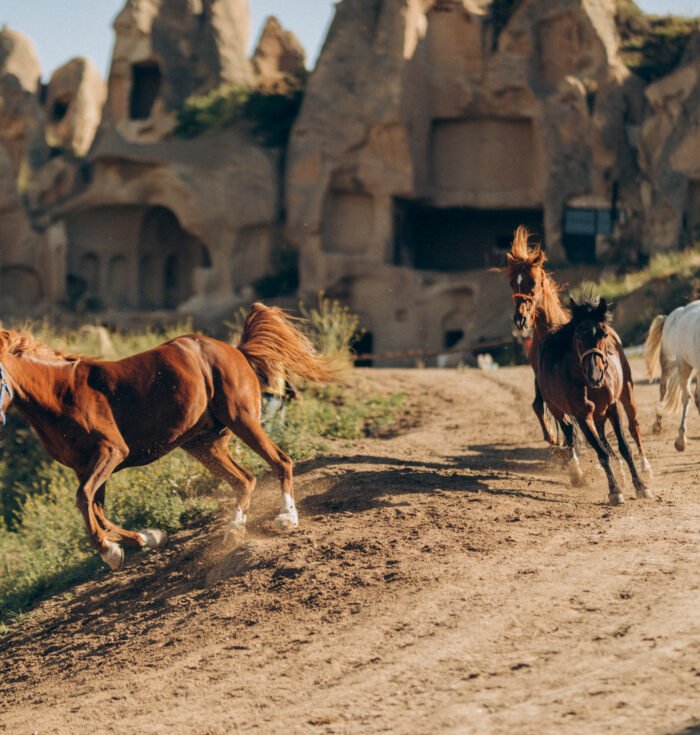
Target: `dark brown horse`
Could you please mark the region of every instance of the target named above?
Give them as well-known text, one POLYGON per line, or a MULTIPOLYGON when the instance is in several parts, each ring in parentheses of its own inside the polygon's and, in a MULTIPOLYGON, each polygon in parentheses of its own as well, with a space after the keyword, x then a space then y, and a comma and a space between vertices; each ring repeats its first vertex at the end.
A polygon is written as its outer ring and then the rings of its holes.
MULTIPOLYGON (((535 396, 533 408, 540 422, 545 440, 552 444, 556 441, 545 419, 544 405, 538 382, 539 347, 543 339, 551 332, 569 321, 571 315, 560 304, 560 288, 544 267, 546 257, 540 245, 529 245, 529 231, 521 225, 516 231, 511 249, 507 256, 508 262, 506 270, 513 293, 514 314, 513 321, 518 329, 529 328, 533 330, 532 344, 527 356, 535 374, 535 396)), ((628 427, 638 449, 644 472, 651 476, 651 466, 646 456, 637 415, 637 406, 634 394, 632 374, 620 338, 612 327, 608 326, 608 330, 613 340, 624 378, 620 401, 627 417, 628 427)), ((569 442, 567 426, 560 424, 567 448, 569 442)), ((576 468, 572 464, 572 480, 577 478, 576 468)))
POLYGON ((555 418, 560 421, 569 416, 574 418, 589 443, 595 451, 608 479, 610 504, 622 504, 624 499, 621 489, 614 475, 610 461, 615 455, 605 436, 605 423, 610 421, 618 441, 620 452, 629 468, 637 497, 652 497, 648 488, 639 476, 621 426, 618 404, 622 396, 626 378, 619 354, 617 337, 609 326, 609 314, 606 301, 589 299, 578 304, 571 299, 571 321, 548 334, 540 344, 538 366, 538 381, 543 397, 555 418))
POLYGON ((76 501, 84 519, 90 541, 113 571, 121 568, 125 556, 119 542, 135 547, 160 547, 168 540, 164 532, 152 529, 136 532, 124 530, 106 518, 104 510, 105 485, 111 474, 128 467, 149 464, 178 447, 185 450, 236 490, 237 502, 231 528, 243 533, 256 478, 232 459, 228 445, 234 433, 271 465, 280 479, 282 494, 281 510, 275 521, 281 529, 298 526, 290 458, 271 441, 261 428, 261 385, 282 366, 293 375, 316 382, 335 378, 328 359, 318 356, 308 340, 281 310, 255 303, 246 320, 239 348, 201 335, 184 335, 138 355, 112 362, 56 351, 17 331, 0 331, 0 419, 11 402, 32 426, 49 455, 75 471, 79 481, 76 501))

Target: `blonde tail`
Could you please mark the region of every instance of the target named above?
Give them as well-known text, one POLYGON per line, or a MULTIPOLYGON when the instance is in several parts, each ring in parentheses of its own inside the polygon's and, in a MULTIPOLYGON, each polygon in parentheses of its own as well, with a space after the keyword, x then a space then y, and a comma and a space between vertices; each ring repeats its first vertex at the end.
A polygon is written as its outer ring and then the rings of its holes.
POLYGON ((649 329, 648 335, 644 345, 643 353, 645 361, 647 373, 649 380, 653 380, 661 375, 661 348, 663 329, 667 316, 665 315, 658 315, 653 321, 649 329))
POLYGON ((258 301, 252 306, 244 324, 244 329, 238 349, 242 352, 261 378, 269 382, 278 373, 281 365, 291 375, 304 380, 329 382, 338 379, 339 371, 333 367, 334 357, 328 357, 318 354, 309 340, 293 323, 296 319, 277 307, 268 307, 258 301))
POLYGON ((663 399, 660 403, 657 410, 657 414, 670 413, 676 413, 681 406, 682 388, 680 371, 677 362, 674 362, 668 377, 666 385, 666 391, 663 399))

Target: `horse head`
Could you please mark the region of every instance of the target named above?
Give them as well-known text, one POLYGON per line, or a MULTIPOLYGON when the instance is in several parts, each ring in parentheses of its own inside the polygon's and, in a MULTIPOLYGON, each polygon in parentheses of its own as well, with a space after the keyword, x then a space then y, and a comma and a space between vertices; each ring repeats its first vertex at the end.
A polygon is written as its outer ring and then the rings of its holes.
POLYGON ((526 227, 520 225, 516 230, 511 249, 507 254, 507 271, 511 287, 514 307, 513 319, 515 326, 519 329, 532 328, 538 302, 541 295, 543 282, 545 273, 543 269, 545 255, 540 245, 530 248, 528 243, 529 233, 526 227))
POLYGON ((608 366, 608 341, 611 337, 609 325, 610 314, 606 300, 602 297, 598 299, 591 298, 578 303, 572 298, 570 302, 574 332, 574 345, 585 380, 588 386, 592 388, 599 388, 603 383, 608 366))

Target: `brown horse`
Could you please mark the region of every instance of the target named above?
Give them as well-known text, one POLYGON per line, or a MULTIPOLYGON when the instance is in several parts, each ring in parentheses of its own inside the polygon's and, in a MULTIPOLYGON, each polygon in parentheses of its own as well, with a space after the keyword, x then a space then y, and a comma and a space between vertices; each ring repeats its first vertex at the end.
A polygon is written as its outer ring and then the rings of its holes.
POLYGON ((546 420, 543 400, 537 380, 537 368, 540 343, 549 332, 570 320, 570 314, 560 305, 560 288, 543 267, 546 257, 540 246, 529 247, 529 231, 523 226, 519 226, 516 230, 510 251, 507 255, 507 273, 511 287, 514 307, 513 321, 518 329, 532 329, 532 342, 527 356, 535 374, 535 396, 532 406, 540 424, 545 441, 553 445, 557 443, 546 420))
POLYGON ((317 355, 309 341, 280 309, 254 304, 246 320, 239 348, 195 333, 178 337, 147 351, 113 363, 53 350, 25 334, 10 330, 0 331, 0 419, 11 402, 34 429, 46 450, 54 459, 74 470, 79 480, 76 502, 83 516, 90 541, 113 571, 121 568, 125 557, 119 542, 138 548, 163 546, 168 539, 163 531, 149 529, 139 532, 124 530, 106 518, 104 510, 105 485, 111 474, 127 467, 150 464, 179 446, 235 489, 237 500, 231 530, 243 534, 256 478, 232 459, 228 446, 234 433, 271 465, 280 479, 282 494, 281 510, 275 521, 283 529, 299 525, 294 497, 291 459, 270 440, 261 427, 261 385, 282 365, 289 373, 311 381, 330 380, 336 377, 328 359, 317 355))
MULTIPOLYGON (((535 396, 533 407, 542 428, 545 440, 554 445, 555 440, 546 422, 543 402, 538 382, 539 347, 543 339, 551 332, 569 321, 571 315, 560 304, 560 287, 543 267, 546 257, 540 245, 529 246, 529 231, 521 225, 516 230, 511 250, 507 255, 508 263, 506 270, 513 293, 514 314, 513 321, 518 329, 529 328, 533 330, 532 344, 527 356, 535 374, 535 396)), ((614 329, 608 325, 608 330, 614 342, 617 355, 623 370, 624 381, 620 400, 628 420, 628 428, 637 446, 645 473, 651 475, 651 466, 646 456, 637 417, 637 406, 634 394, 631 370, 620 339, 614 329)), ((560 425, 565 438, 565 445, 568 446, 568 430, 564 425, 560 425)), ((572 465, 572 478, 576 476, 576 470, 572 465)))
POLYGON ((649 490, 638 474, 621 426, 618 405, 622 395, 626 379, 618 348, 618 339, 609 326, 609 315, 606 300, 585 300, 579 304, 571 300, 571 321, 555 330, 545 337, 540 345, 538 367, 538 380, 543 397, 556 419, 562 421, 567 416, 574 417, 586 439, 595 451, 608 479, 610 504, 617 505, 625 500, 612 470, 610 461, 615 455, 605 436, 605 423, 610 421, 618 441, 620 452, 629 468, 637 497, 651 497, 649 490))

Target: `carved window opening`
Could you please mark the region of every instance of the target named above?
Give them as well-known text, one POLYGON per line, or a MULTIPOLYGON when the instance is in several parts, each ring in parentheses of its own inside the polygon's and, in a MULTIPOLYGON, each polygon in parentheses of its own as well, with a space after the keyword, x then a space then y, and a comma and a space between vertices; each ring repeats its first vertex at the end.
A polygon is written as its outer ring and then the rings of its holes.
POLYGON ((66 99, 57 98, 53 103, 51 110, 51 120, 55 123, 57 123, 64 119, 69 109, 70 101, 66 99))
POLYGON ((130 119, 135 120, 145 120, 150 117, 153 105, 159 93, 161 84, 161 72, 158 63, 150 61, 136 63, 132 65, 132 79, 130 103, 130 119))
POLYGON ((541 241, 543 233, 543 211, 539 209, 481 209, 462 207, 441 208, 405 200, 394 200, 394 264, 425 270, 450 271, 463 271, 501 265, 517 226, 523 224, 541 241))

